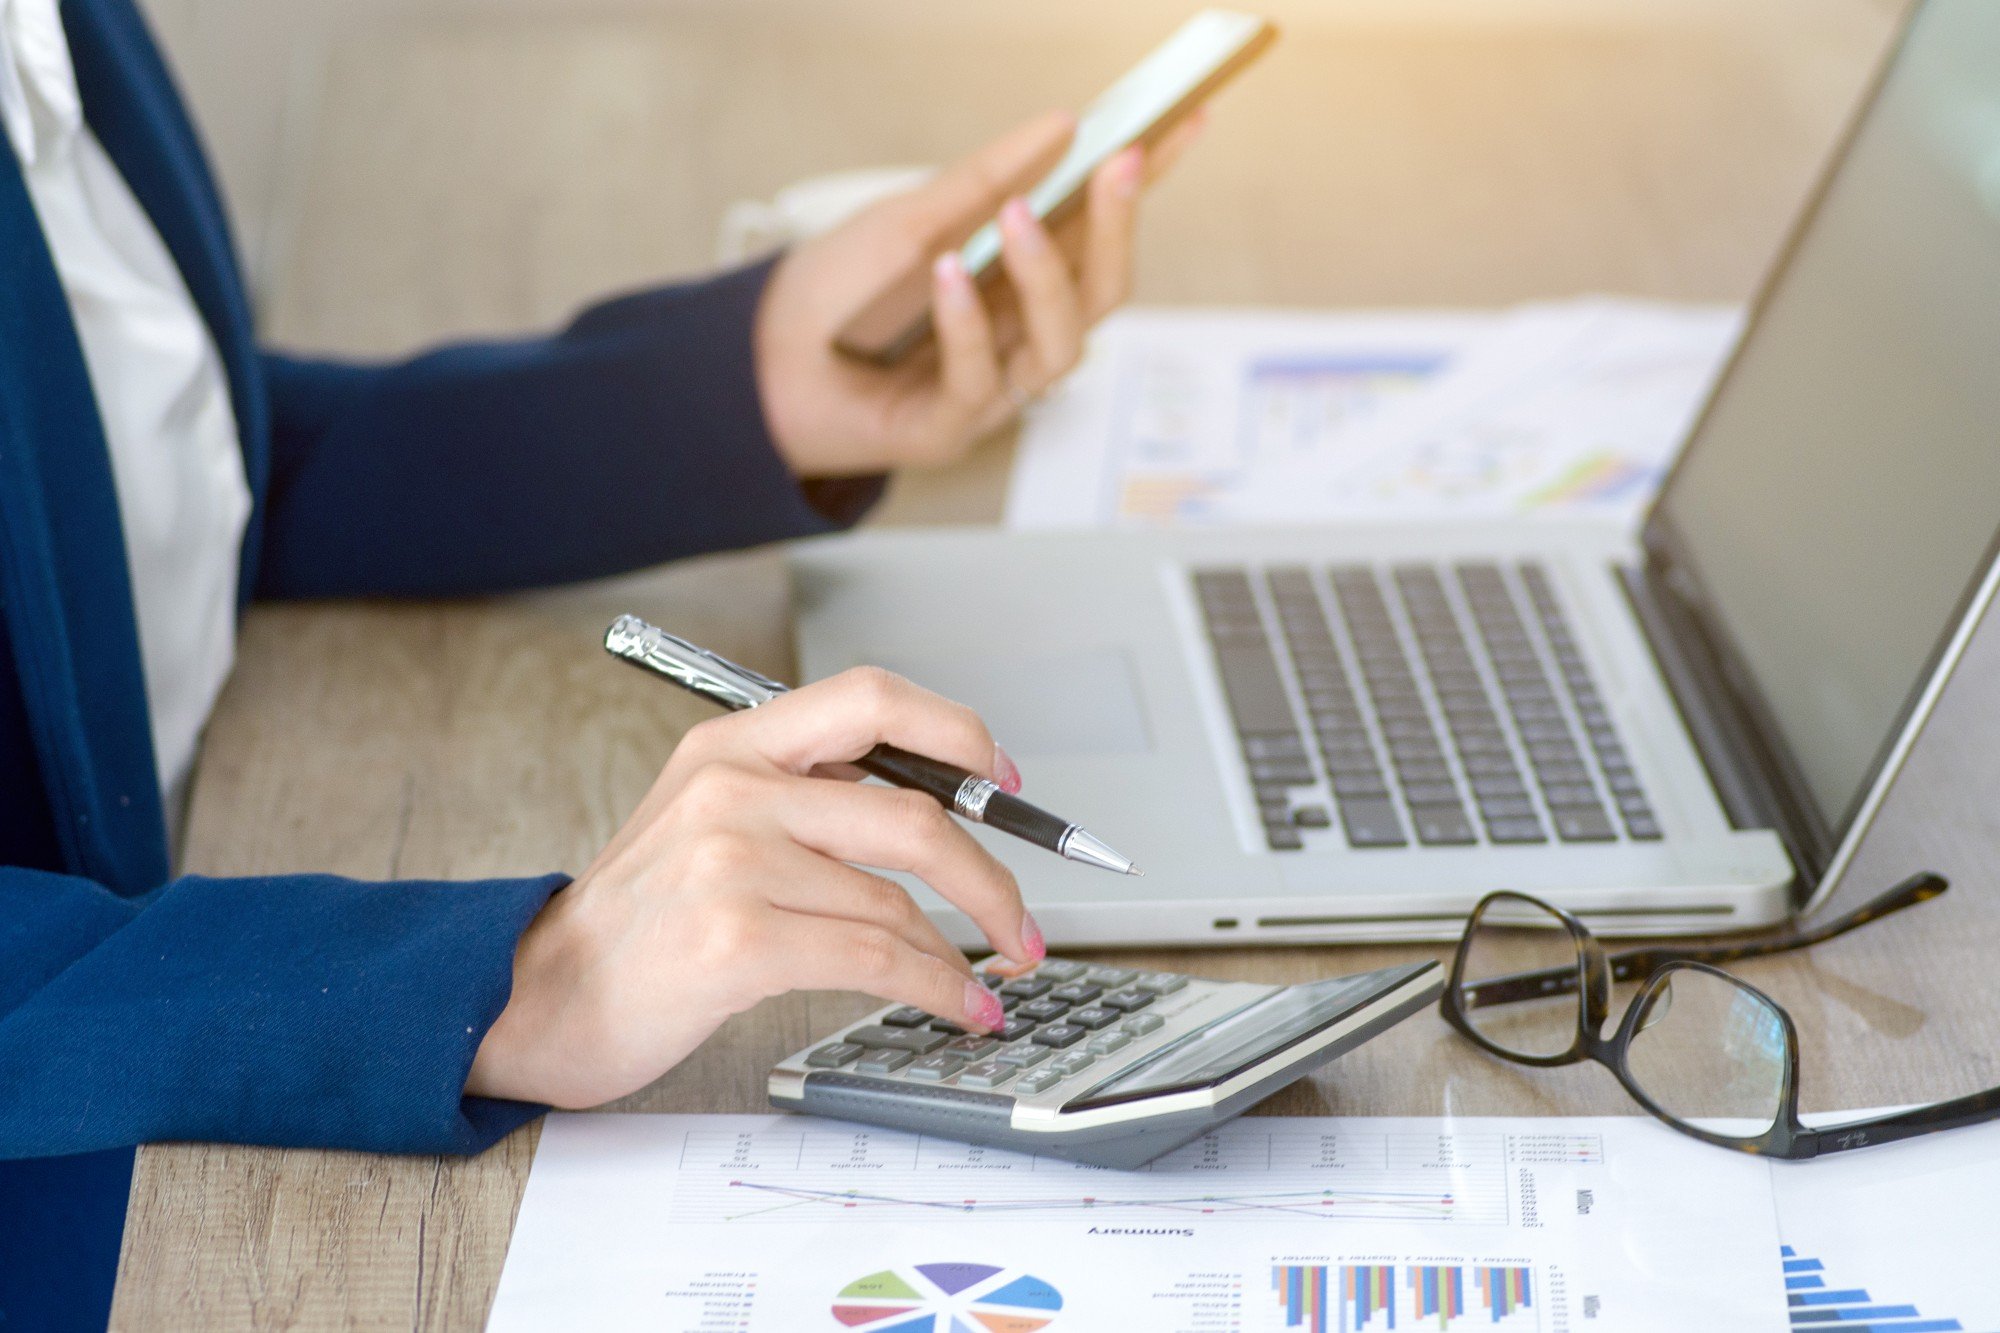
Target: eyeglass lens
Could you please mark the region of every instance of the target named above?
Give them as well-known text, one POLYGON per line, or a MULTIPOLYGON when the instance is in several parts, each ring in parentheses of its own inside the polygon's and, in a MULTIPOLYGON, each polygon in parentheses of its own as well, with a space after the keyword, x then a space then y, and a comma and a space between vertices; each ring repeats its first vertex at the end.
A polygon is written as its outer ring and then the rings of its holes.
POLYGON ((1481 1037, 1502 1051, 1533 1058, 1561 1055, 1574 1045, 1582 1014, 1583 996, 1578 973, 1580 956, 1577 944, 1560 919, 1539 905, 1522 899, 1500 898, 1486 902, 1468 932, 1461 990, 1465 1018, 1481 1037), (1506 980, 1536 973, 1564 976, 1570 984, 1558 993, 1536 994, 1506 980))
POLYGON ((1707 1120, 1711 1130, 1735 1137, 1756 1137, 1771 1129, 1781 1112, 1789 1044, 1782 1016, 1768 1001, 1723 975, 1698 968, 1674 967, 1662 973, 1640 1000, 1646 1007, 1626 1053, 1627 1072, 1649 1100, 1670 1116, 1683 1121, 1707 1120))

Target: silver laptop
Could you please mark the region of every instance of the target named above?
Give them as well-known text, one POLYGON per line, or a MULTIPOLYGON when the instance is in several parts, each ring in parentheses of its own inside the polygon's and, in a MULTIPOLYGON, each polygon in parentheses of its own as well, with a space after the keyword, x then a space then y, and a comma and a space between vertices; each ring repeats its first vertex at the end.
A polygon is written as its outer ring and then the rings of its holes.
MULTIPOLYGON (((1184 532, 1009 535, 990 531, 874 531, 796 548, 801 668, 808 679, 876 661, 980 709, 1024 771, 1028 799, 1083 823, 1144 865, 1144 879, 1097 873, 999 836, 984 839, 1016 872, 1047 934, 1066 945, 1268 943, 1450 936, 1479 896, 1501 886, 1541 895, 1618 934, 1712 932, 1771 923, 1832 889, 1993 592, 2000 513, 2000 6, 1985 0, 1932 0, 1922 7, 1762 294, 1747 333, 1636 540, 1599 528, 1516 521, 1184 532)), ((930 897, 937 918, 958 943, 976 941, 968 921, 930 897)))

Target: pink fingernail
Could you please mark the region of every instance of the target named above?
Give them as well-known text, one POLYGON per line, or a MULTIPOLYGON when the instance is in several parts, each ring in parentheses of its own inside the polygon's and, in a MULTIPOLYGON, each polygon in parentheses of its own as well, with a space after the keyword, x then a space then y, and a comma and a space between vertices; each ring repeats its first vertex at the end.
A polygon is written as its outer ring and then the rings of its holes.
POLYGON ((989 1030, 997 1030, 1005 1025, 1006 1020, 1003 1005, 998 996, 976 981, 967 981, 965 995, 965 1012, 972 1022, 989 1030))
POLYGON ((933 266, 934 277, 942 292, 944 299, 954 303, 963 303, 970 299, 970 285, 961 257, 955 252, 947 252, 938 257, 933 266))
POLYGON ((1122 153, 1116 167, 1117 173, 1116 182, 1121 192, 1128 196, 1136 194, 1141 184, 1144 159, 1143 150, 1135 146, 1122 153))
POLYGON ((1007 201, 1002 210, 1001 216, 1004 228, 1022 240, 1031 240, 1033 236, 1035 219, 1026 201, 1018 196, 1007 201))
POLYGON ((1033 962, 1039 962, 1046 957, 1046 947, 1043 933, 1032 914, 1024 914, 1022 929, 1022 945, 1027 958, 1033 962))
POLYGON ((996 744, 994 752, 994 780, 1003 791, 1011 795, 1020 793, 1022 787, 1022 778, 1016 765, 1003 749, 996 744))

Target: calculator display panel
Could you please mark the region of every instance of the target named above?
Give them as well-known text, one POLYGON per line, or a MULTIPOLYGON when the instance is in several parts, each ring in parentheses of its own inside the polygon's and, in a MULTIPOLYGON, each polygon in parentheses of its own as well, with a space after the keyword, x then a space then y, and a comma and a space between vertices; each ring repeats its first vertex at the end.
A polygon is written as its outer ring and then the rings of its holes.
POLYGON ((1080 1110, 1175 1092, 1212 1087, 1284 1049, 1301 1042, 1353 1013, 1386 989, 1382 975, 1377 973, 1288 987, 1185 1036, 1066 1105, 1066 1110, 1080 1110))

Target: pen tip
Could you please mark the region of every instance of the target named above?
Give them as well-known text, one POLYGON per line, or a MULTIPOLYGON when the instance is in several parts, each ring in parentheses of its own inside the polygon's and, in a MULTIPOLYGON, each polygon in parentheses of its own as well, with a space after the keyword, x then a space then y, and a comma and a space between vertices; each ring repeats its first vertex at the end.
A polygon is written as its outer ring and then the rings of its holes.
POLYGON ((1144 877, 1144 871, 1135 865, 1130 865, 1126 872, 1129 876, 1144 877))

